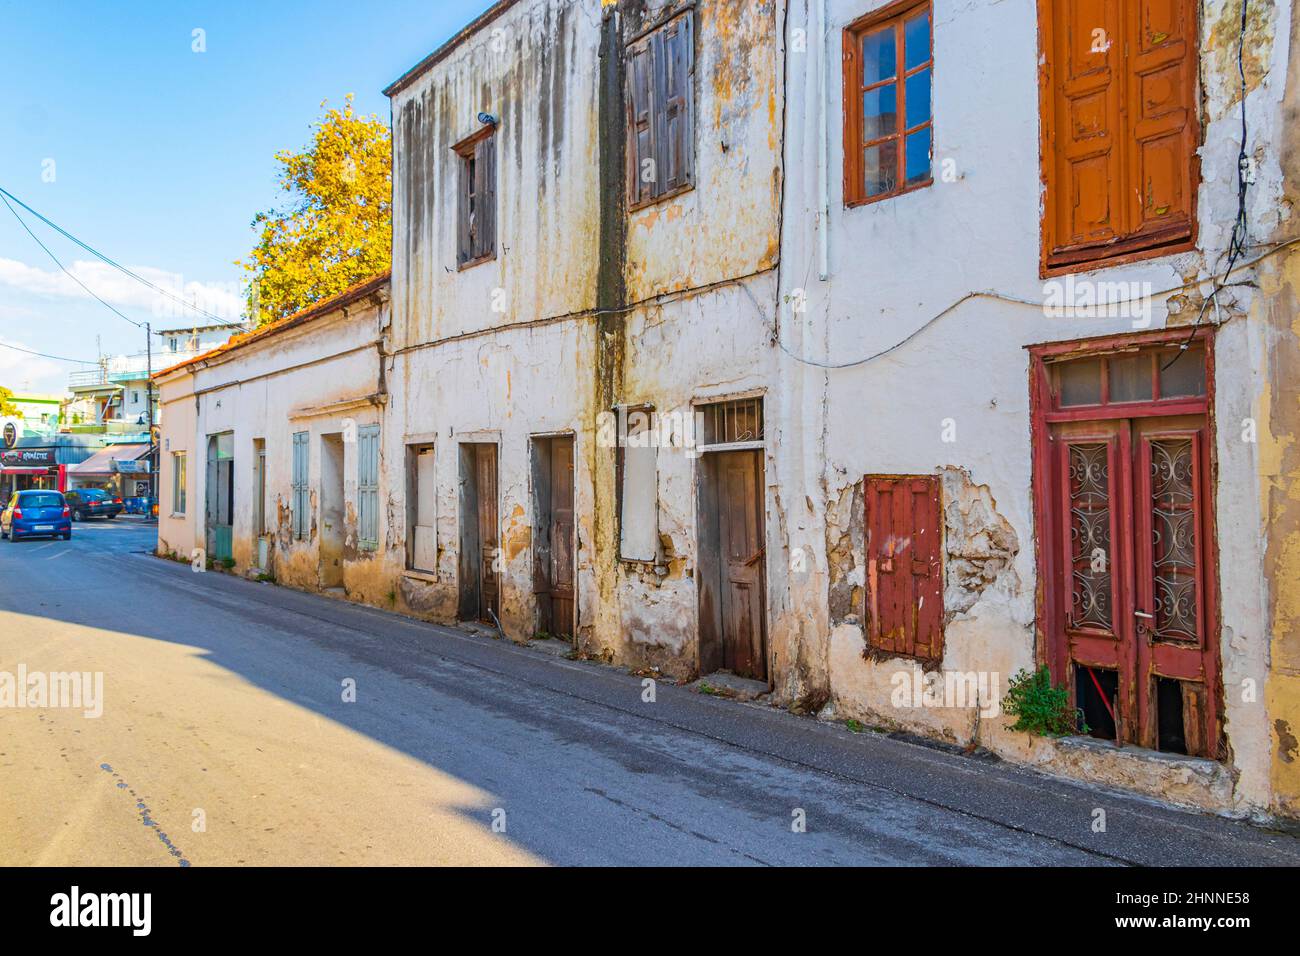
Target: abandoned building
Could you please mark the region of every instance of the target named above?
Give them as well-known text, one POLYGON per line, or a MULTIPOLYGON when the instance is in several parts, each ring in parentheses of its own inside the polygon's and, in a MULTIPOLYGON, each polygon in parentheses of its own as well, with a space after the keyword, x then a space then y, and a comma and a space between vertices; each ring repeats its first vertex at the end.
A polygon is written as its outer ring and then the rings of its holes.
POLYGON ((156 376, 165 411, 159 551, 441 622, 482 621, 515 640, 559 636, 581 654, 682 680, 725 672, 778 706, 983 748, 1042 769, 1224 813, 1300 817, 1300 421, 1295 228, 1299 6, 1220 0, 1148 0, 1131 4, 989 0, 502 0, 392 84, 394 240, 392 272, 156 376), (1060 739, 1017 732, 999 705, 1013 674, 1045 665, 1089 730, 1060 739))

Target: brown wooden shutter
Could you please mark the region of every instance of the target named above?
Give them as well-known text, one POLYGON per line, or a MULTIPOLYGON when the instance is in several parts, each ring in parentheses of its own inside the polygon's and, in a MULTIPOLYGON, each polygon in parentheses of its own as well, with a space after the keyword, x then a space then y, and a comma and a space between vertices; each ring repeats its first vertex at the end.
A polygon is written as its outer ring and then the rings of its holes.
POLYGON ((880 652, 934 661, 943 659, 943 534, 939 479, 933 476, 865 477, 864 484, 867 574, 864 615, 869 645, 880 652))
POLYGON ((474 257, 478 258, 490 255, 494 252, 496 243, 496 179, 497 173, 495 135, 488 135, 476 145, 477 202, 476 207, 477 216, 474 257))
POLYGON ((464 264, 473 258, 471 243, 470 216, 470 180, 471 174, 467 160, 457 153, 455 161, 458 165, 457 247, 457 264, 464 264))
POLYGON ((1053 72, 1052 111, 1046 118, 1050 132, 1053 162, 1048 171, 1048 218, 1051 251, 1107 243, 1124 233, 1123 204, 1124 178, 1120 146, 1123 128, 1123 100, 1122 77, 1124 45, 1119 0, 1052 0, 1051 68, 1053 72))
POLYGON ((691 184, 693 178, 693 137, 690 87, 693 67, 693 32, 691 15, 687 14, 662 28, 662 47, 658 52, 656 78, 662 77, 662 88, 659 100, 662 104, 662 134, 658 141, 663 193, 691 184))
POLYGON ((1197 73, 1197 21, 1195 5, 1187 0, 1139 0, 1125 4, 1128 21, 1127 68, 1127 113, 1129 124, 1129 232, 1160 235, 1169 240, 1190 235, 1195 187, 1193 161, 1199 136, 1195 114, 1197 73))
POLYGON ((656 145, 654 86, 654 57, 652 49, 653 34, 628 46, 626 74, 628 195, 629 203, 633 205, 650 200, 655 196, 654 184, 643 180, 644 161, 656 159, 656 145))
POLYGON ((1045 200, 1044 225, 1044 267, 1061 267, 1148 250, 1189 239, 1192 235, 1197 171, 1198 121, 1196 113, 1197 56, 1197 0, 1039 0, 1044 23, 1043 111, 1045 200))

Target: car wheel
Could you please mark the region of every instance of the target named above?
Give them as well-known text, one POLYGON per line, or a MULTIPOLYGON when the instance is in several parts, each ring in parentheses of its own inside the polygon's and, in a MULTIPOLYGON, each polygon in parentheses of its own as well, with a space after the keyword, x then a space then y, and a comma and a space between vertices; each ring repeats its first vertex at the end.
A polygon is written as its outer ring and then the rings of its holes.
POLYGON ((115 519, 116 515, 114 514, 109 514, 105 517, 109 520, 115 519))
POLYGON ((72 535, 71 530, 62 534, 63 540, 67 541, 71 539, 72 535))

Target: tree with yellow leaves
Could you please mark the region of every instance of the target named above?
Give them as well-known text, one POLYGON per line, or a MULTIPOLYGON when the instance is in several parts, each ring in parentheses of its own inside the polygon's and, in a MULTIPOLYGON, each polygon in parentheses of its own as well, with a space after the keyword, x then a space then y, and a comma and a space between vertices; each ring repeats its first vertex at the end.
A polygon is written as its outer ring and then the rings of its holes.
POLYGON ((328 109, 313 129, 312 143, 300 153, 282 149, 275 157, 281 168, 280 186, 294 197, 285 207, 257 214, 251 225, 260 230, 259 241, 248 258, 238 264, 251 274, 247 288, 248 315, 255 326, 287 316, 388 269, 391 259, 391 141, 388 126, 375 115, 355 115, 349 93, 342 109, 328 109))

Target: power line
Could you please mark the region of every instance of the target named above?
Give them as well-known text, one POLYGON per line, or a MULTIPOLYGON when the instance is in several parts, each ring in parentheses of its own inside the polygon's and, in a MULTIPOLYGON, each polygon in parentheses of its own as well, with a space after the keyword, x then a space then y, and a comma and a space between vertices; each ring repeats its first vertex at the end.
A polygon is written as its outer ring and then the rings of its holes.
POLYGON ((28 354, 45 358, 77 364, 90 365, 94 365, 98 362, 87 360, 75 359, 31 350, 9 344, 4 342, 0 342, 1 347, 28 354))
POLYGON ((23 228, 59 268, 64 273, 94 298, 119 317, 138 328, 143 328, 144 324, 131 319, 97 295, 79 279, 69 271, 30 228, 10 203, 6 193, 0 188, 0 199, 23 228))
POLYGON ((244 324, 229 320, 201 308, 144 278, 76 237, 34 209, 5 189, 0 186, 0 194, 12 200, 34 216, 83 249, 124 274, 148 287, 157 293, 182 305, 223 325, 231 325, 242 328, 244 324))

